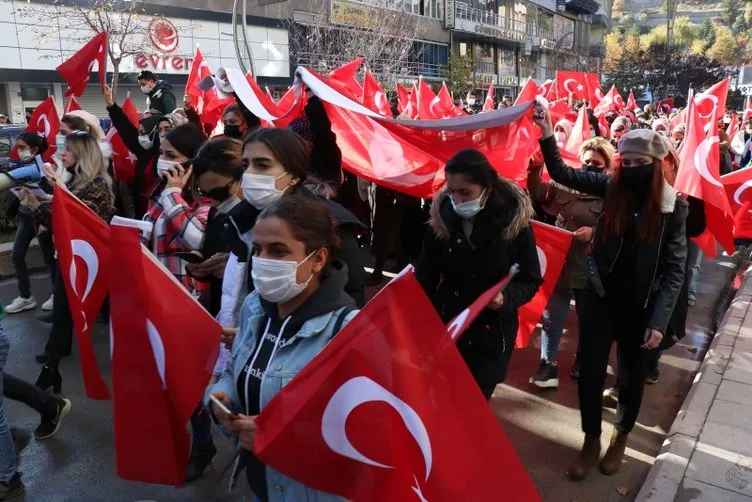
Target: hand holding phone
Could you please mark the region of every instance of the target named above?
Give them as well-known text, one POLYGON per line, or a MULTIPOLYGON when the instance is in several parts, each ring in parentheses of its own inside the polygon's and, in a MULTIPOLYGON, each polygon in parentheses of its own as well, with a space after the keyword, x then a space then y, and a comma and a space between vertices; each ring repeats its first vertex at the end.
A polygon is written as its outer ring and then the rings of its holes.
POLYGON ((227 427, 226 422, 230 422, 236 418, 238 415, 230 410, 225 403, 229 404, 229 399, 222 391, 208 395, 212 403, 214 415, 223 426, 227 427))

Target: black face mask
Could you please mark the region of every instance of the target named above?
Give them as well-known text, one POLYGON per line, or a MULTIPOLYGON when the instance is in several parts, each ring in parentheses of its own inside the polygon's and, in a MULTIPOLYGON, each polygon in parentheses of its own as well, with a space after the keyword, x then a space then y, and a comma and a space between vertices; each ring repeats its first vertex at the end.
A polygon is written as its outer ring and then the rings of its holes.
POLYGON ((236 139, 240 139, 242 135, 241 133, 240 126, 232 124, 228 124, 224 126, 224 134, 229 137, 236 139))
POLYGON ((587 164, 582 165, 582 170, 586 172, 598 173, 602 173, 603 172, 603 168, 587 164))
POLYGON ((620 175, 622 180, 631 187, 636 188, 646 188, 652 179, 653 175, 653 163, 629 167, 622 167, 620 175))

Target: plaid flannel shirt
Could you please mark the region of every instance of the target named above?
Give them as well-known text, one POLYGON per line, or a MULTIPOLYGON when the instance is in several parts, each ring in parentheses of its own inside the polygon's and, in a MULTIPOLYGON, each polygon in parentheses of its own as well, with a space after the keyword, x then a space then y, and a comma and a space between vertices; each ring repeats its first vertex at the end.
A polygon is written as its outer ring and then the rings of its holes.
MULTIPOLYGON (((84 204, 97 214, 101 219, 108 223, 114 213, 114 193, 102 177, 96 177, 90 182, 76 190, 74 190, 68 185, 69 190, 84 204)), ((34 213, 33 218, 37 224, 51 230, 52 228, 52 212, 51 203, 42 203, 34 213)))
POLYGON ((189 205, 182 196, 180 188, 167 188, 156 198, 151 201, 144 220, 153 224, 153 230, 142 235, 146 245, 150 248, 161 263, 192 293, 197 295, 203 292, 208 288, 209 284, 195 280, 187 274, 185 266, 188 263, 174 255, 178 252, 200 251, 203 245, 209 212, 211 207, 209 199, 203 198, 196 203, 189 205))

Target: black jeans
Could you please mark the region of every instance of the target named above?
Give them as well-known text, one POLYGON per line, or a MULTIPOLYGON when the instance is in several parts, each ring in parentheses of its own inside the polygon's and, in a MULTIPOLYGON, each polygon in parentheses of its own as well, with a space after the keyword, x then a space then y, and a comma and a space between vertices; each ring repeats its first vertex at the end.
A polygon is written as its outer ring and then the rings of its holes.
POLYGON ((13 400, 21 402, 40 413, 42 419, 54 420, 57 414, 57 400, 53 397, 30 383, 11 375, 3 371, 3 397, 13 400))
MULTIPOLYGON (((11 257, 12 262, 15 269, 18 282, 18 286, 21 297, 27 298, 31 297, 30 281, 28 268, 26 262, 26 256, 31 242, 35 236, 36 232, 32 220, 31 214, 21 212, 18 216, 18 226, 15 237, 11 257)), ((47 231, 38 236, 38 240, 43 259, 49 270, 54 284, 55 272, 56 268, 54 254, 54 247, 52 241, 51 232, 47 231)))
POLYGON ((578 300, 582 300, 583 321, 580 336, 581 355, 580 360, 580 377, 578 381, 578 391, 583 432, 590 435, 601 435, 602 395, 611 347, 614 341, 618 344, 619 360, 618 367, 619 379, 618 384, 619 394, 617 412, 614 423, 616 429, 624 433, 629 433, 634 426, 640 409, 643 393, 647 362, 649 351, 641 348, 648 319, 648 312, 621 299, 601 298, 591 290, 587 290, 578 300))
MULTIPOLYGON (((56 278, 54 284, 54 294, 53 321, 48 340, 45 349, 47 356, 47 365, 53 366, 57 366, 64 353, 71 347, 72 342, 74 325, 70 310, 64 283, 59 266, 56 271, 56 278)), ((94 318, 90 322, 94 323, 94 318)))

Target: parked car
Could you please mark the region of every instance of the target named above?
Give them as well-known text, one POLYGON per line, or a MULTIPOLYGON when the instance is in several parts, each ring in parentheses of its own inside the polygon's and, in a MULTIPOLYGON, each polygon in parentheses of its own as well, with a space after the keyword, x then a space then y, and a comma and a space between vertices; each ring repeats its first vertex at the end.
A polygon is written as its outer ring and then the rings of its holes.
POLYGON ((0 126, 0 168, 7 168, 12 162, 9 157, 10 153, 12 150, 19 135, 26 129, 26 125, 17 125, 4 125, 0 126))

